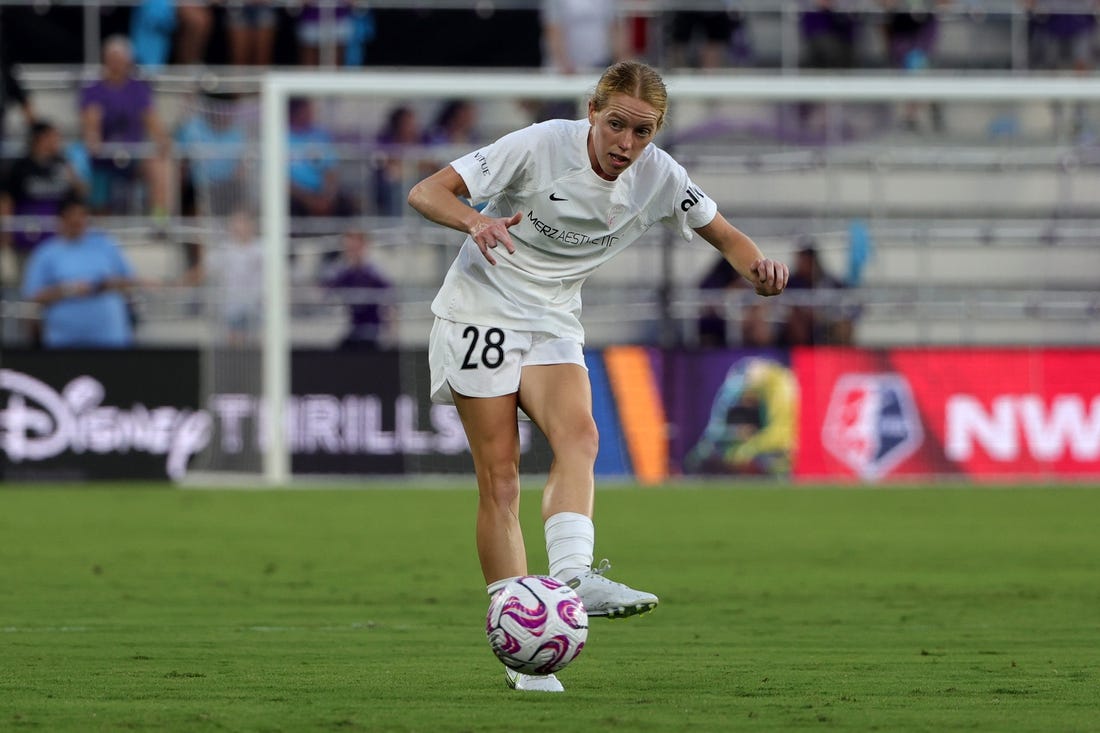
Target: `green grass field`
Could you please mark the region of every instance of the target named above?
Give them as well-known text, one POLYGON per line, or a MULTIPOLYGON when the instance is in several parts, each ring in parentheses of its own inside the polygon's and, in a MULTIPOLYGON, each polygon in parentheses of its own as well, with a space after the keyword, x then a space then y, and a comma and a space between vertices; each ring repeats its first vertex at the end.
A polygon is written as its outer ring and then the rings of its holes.
MULTIPOLYGON (((647 617, 618 621, 593 620, 588 647, 562 675, 564 696, 510 692, 484 638, 483 617, 487 605, 473 548, 473 493, 465 490, 399 489, 279 491, 190 491, 145 487, 72 489, 26 486, 0 493, 0 730, 79 731, 560 731, 880 730, 885 731, 1100 731, 1100 489, 804 489, 691 487, 602 489, 597 496, 597 556, 612 559, 615 577, 660 594, 663 605, 647 617)), ((545 568, 536 493, 526 493, 523 512, 533 572, 545 568)))

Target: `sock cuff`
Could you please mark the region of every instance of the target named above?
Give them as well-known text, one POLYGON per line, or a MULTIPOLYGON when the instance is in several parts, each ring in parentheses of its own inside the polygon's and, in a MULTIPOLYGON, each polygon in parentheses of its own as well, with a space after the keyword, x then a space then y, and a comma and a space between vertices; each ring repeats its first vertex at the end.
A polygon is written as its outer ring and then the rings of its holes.
POLYGON ((559 512, 549 517, 544 524, 544 531, 548 531, 557 526, 568 523, 582 523, 583 526, 590 527, 594 526, 591 518, 584 514, 572 512, 559 512))

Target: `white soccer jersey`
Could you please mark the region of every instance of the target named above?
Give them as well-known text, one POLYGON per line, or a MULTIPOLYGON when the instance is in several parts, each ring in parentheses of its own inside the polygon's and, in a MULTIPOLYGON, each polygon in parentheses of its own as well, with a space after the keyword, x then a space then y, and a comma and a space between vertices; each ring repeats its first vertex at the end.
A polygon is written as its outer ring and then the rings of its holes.
POLYGON ((581 287, 588 276, 658 222, 667 222, 690 241, 694 229, 710 223, 718 210, 714 202, 692 183, 685 169, 655 145, 649 144, 636 161, 613 182, 600 178, 592 169, 586 145, 590 123, 586 119, 574 121, 556 120, 536 124, 512 133, 451 163, 467 185, 473 204, 488 202, 482 213, 491 217, 508 217, 522 212, 522 221, 509 230, 517 251, 511 255, 501 246, 493 251, 497 266, 489 265, 470 236, 466 238, 431 307, 434 315, 462 323, 546 333, 583 342, 584 332, 580 322, 581 287))

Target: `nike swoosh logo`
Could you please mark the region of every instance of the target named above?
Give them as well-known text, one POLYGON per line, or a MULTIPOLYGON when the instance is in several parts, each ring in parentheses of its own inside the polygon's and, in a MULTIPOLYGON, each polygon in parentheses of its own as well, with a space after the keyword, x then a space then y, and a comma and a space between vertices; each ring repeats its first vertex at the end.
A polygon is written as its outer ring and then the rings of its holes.
POLYGON ((553 193, 552 193, 548 196, 551 201, 559 202, 568 201, 568 199, 558 197, 553 193))

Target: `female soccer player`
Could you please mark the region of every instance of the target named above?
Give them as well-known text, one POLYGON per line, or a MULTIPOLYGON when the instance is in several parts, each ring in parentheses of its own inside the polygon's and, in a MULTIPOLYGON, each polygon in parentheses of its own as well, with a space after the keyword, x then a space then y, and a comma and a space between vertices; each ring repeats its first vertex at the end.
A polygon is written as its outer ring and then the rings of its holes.
MULTIPOLYGON (((788 279, 788 266, 764 257, 754 242, 730 224, 678 163, 652 143, 667 111, 667 92, 659 73, 641 62, 619 62, 603 72, 583 120, 551 120, 521 129, 462 157, 417 184, 409 194, 409 204, 429 220, 467 234, 431 308, 437 317, 430 336, 429 355, 433 401, 456 404, 471 448, 479 490, 476 533, 478 554, 490 597, 511 579, 528 573, 518 511, 520 495, 518 409, 545 433, 554 455, 541 503, 550 574, 574 586, 591 617, 625 617, 653 610, 659 598, 603 577, 608 564, 593 569, 594 465, 599 445, 583 351, 580 287, 593 271, 660 221, 675 228, 688 241, 695 230, 765 297, 781 293, 788 279), (488 202, 480 212, 465 202, 488 202)), ((526 676, 507 670, 510 687, 557 692, 563 688, 554 676, 526 676)))

